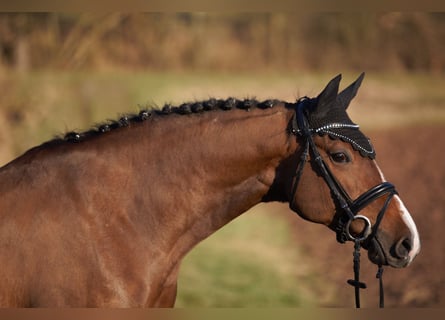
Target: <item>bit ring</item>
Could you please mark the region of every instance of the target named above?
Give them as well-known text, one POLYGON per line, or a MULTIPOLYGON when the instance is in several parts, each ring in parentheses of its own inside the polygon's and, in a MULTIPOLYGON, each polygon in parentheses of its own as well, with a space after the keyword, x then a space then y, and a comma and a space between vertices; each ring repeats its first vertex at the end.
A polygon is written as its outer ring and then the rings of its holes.
POLYGON ((367 239, 368 237, 371 233, 371 223, 369 219, 365 216, 361 215, 357 215, 350 219, 345 226, 345 231, 348 238, 353 241, 357 241, 361 242, 367 239), (353 236, 350 232, 350 227, 351 223, 356 220, 362 220, 365 224, 364 230, 357 236, 353 236))

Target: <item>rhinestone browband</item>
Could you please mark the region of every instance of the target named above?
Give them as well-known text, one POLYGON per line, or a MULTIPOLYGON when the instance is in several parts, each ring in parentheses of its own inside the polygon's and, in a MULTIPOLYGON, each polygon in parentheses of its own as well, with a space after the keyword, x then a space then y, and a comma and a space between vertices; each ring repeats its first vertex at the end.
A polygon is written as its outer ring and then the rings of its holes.
POLYGON ((359 130, 359 125, 354 124, 332 123, 315 129, 310 130, 316 133, 325 133, 329 135, 337 137, 352 144, 353 145, 357 148, 368 154, 370 154, 374 153, 374 150, 371 145, 372 150, 368 150, 364 148, 359 144, 352 139, 344 135, 331 131, 331 129, 347 128, 359 130))

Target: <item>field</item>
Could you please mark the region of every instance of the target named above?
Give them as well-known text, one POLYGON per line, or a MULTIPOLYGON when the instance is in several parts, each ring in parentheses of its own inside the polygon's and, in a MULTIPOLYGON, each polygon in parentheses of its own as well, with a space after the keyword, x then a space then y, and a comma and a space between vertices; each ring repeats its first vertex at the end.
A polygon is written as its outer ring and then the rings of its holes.
MULTIPOLYGON (((334 234, 326 228, 304 221, 282 204, 268 204, 255 207, 198 245, 186 258, 182 266, 179 282, 178 307, 239 307, 353 306, 353 290, 344 282, 352 276, 352 245, 336 243, 334 234)), ((162 106, 166 101, 173 104, 216 97, 255 97, 259 99, 276 98, 291 101, 302 95, 315 96, 335 74, 219 74, 100 72, 47 72, 32 72, 25 76, 13 73, 0 73, 0 165, 4 164, 31 147, 69 130, 85 129, 105 119, 118 117, 122 113, 135 112, 147 105, 162 106)), ((445 137, 442 131, 445 125, 445 81, 442 77, 419 74, 377 74, 368 74, 350 109, 351 118, 358 123, 371 138, 377 150, 377 159, 387 179, 395 184, 418 226, 422 243, 422 252, 410 268, 399 270, 386 268, 384 276, 387 306, 426 306, 430 307, 445 306, 444 281, 444 242, 441 235, 445 222, 443 213, 445 209, 445 167, 443 163, 445 137)), ((368 285, 363 294, 363 305, 377 306, 378 286, 373 265, 363 259, 363 278, 368 285)), ((348 73, 343 76, 342 88, 352 82, 357 75, 348 73)))

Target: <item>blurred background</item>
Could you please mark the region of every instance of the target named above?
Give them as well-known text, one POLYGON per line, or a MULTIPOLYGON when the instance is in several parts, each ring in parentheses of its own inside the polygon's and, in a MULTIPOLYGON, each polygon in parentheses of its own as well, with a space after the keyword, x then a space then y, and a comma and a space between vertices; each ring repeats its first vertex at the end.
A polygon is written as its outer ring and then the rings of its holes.
MULTIPOLYGON (((441 235, 444 226, 445 192, 444 143, 445 105, 445 14, 441 13, 309 13, 302 14, 270 13, 233 14, 201 13, 115 13, 111 14, 75 13, 0 13, 0 165, 4 165, 28 149, 69 130, 86 129, 99 122, 149 106, 161 106, 165 103, 177 104, 214 97, 255 97, 260 100, 271 98, 293 101, 302 95, 316 96, 335 74, 342 73, 344 88, 365 70, 366 78, 349 114, 372 139, 377 151, 377 159, 387 179, 395 184, 418 226, 423 250, 411 267, 401 270, 385 269, 387 306, 445 306, 444 283, 444 241, 441 235)), ((326 228, 303 221, 283 204, 262 204, 247 212, 196 247, 186 258, 181 269, 177 307, 240 307, 353 306, 353 290, 345 283, 352 275, 352 246, 337 244, 333 233, 326 228)), ((369 288, 363 293, 363 305, 377 307, 378 289, 374 266, 364 260, 363 273, 369 288)))

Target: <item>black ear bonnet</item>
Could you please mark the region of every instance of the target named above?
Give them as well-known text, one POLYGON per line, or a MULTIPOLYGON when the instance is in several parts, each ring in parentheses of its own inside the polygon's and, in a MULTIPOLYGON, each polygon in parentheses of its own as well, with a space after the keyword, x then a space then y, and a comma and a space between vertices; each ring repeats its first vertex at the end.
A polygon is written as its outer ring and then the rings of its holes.
POLYGON ((306 102, 308 105, 305 110, 309 125, 313 132, 320 135, 327 135, 333 139, 341 139, 342 141, 350 143, 354 150, 358 151, 362 157, 375 158, 375 151, 369 139, 359 130, 359 126, 353 123, 346 112, 350 102, 355 95, 362 81, 364 74, 362 74, 356 81, 343 91, 337 94, 339 84, 341 77, 340 75, 333 79, 318 97, 310 99, 306 102))

